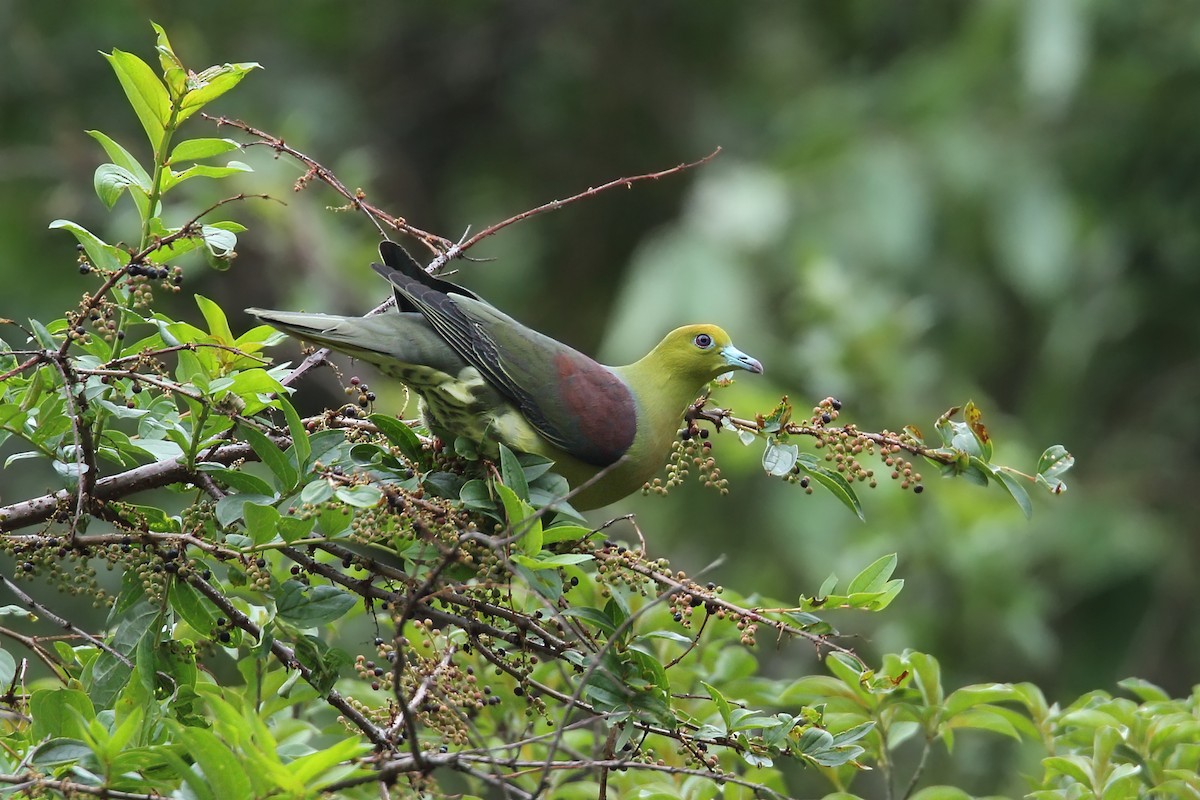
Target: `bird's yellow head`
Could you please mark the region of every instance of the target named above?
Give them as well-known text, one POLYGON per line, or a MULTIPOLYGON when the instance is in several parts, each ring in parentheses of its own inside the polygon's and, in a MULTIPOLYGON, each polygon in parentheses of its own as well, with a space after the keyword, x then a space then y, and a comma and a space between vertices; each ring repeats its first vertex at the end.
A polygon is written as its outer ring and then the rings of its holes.
POLYGON ((735 347, 726 331, 718 326, 709 324, 697 324, 680 327, 670 332, 648 356, 658 362, 657 366, 671 374, 692 377, 698 382, 705 382, 734 369, 742 369, 755 373, 764 372, 761 363, 735 347))

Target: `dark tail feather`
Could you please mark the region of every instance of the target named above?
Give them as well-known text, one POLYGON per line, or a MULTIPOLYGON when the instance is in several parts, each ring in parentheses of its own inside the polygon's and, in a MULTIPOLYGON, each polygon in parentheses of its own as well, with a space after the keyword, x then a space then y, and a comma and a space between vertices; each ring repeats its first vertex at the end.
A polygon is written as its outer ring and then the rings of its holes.
POLYGON ((393 284, 399 309, 403 311, 415 311, 419 310, 408 297, 430 289, 443 294, 454 293, 485 302, 477 294, 466 288, 429 274, 420 263, 400 245, 388 240, 380 241, 379 249, 383 264, 372 264, 372 268, 379 274, 393 284))

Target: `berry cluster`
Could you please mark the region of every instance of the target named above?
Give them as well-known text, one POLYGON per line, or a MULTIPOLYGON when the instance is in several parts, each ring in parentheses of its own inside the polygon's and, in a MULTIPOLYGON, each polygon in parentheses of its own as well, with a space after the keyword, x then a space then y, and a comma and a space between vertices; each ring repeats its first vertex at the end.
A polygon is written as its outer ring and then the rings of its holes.
POLYGON ((355 397, 358 406, 364 409, 369 409, 376 399, 376 394, 371 390, 366 382, 356 376, 350 378, 349 385, 344 388, 346 396, 355 397))
POLYGON ((665 481, 660 478, 655 478, 642 486, 643 495, 651 494, 666 495, 669 489, 682 484, 693 467, 697 472, 697 479, 707 488, 716 489, 721 495, 728 494, 728 480, 721 476, 721 472, 712 454, 712 443, 709 439, 710 431, 706 428, 700 428, 693 420, 687 420, 685 426, 678 433, 678 440, 673 443, 671 453, 666 467, 667 477, 665 481))
POLYGON ((183 281, 182 269, 177 266, 173 267, 165 266, 159 267, 130 263, 124 269, 127 276, 126 287, 130 293, 130 302, 136 308, 147 308, 152 304, 154 297, 154 281, 158 281, 161 289, 172 292, 180 292, 183 281))
MULTIPOLYGON (((870 488, 875 488, 878 482, 874 470, 863 465, 862 458, 876 456, 891 470, 890 477, 901 482, 901 489, 911 488, 918 494, 923 491, 922 476, 904 456, 903 439, 885 430, 877 437, 870 438, 863 435, 853 423, 839 426, 833 424, 838 417, 843 404, 829 396, 813 407, 808 424, 817 431, 813 447, 824 451, 824 460, 848 481, 866 482, 870 488)), ((812 493, 807 478, 799 478, 801 470, 798 465, 787 477, 812 493)))

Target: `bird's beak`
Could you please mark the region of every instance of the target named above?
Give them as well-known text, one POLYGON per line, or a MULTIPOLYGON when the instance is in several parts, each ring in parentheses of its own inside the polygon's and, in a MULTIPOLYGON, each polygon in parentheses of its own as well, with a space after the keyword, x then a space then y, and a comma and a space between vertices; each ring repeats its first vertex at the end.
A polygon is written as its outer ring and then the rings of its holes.
POLYGON ((753 373, 762 374, 764 370, 762 364, 756 359, 746 354, 732 345, 728 345, 720 351, 720 354, 730 366, 746 370, 753 373))

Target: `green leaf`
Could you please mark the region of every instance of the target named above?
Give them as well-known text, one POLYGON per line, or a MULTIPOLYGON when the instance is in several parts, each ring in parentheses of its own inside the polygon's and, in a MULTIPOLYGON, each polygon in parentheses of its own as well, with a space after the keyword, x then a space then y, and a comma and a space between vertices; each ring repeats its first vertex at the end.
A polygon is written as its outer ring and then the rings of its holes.
POLYGON ((35 739, 64 737, 77 739, 86 738, 86 722, 95 718, 95 709, 91 700, 85 693, 76 689, 57 688, 34 691, 29 700, 32 734, 35 739))
MULTIPOLYGON (((213 635, 218 626, 217 621, 220 615, 216 608, 189 584, 181 580, 172 582, 169 593, 170 604, 175 613, 198 634, 205 637, 213 635)), ((239 635, 241 631, 235 627, 229 627, 229 633, 239 635)))
POLYGON ((523 468, 517 458, 511 450, 503 444, 499 444, 501 468, 501 478, 505 485, 511 488, 520 500, 529 501, 529 488, 523 468))
POLYGON ((964 686, 951 693, 946 701, 946 716, 952 716, 977 705, 1019 700, 1019 696, 1009 684, 994 683, 964 686))
MULTIPOLYGON (((111 209, 124 191, 131 188, 139 188, 136 177, 126 169, 115 164, 107 163, 99 166, 96 170, 94 176, 94 187, 97 195, 107 208, 111 209)), ((141 205, 146 205, 144 201, 141 205)))
POLYGON ((497 507, 487 483, 479 479, 472 479, 463 484, 460 490, 459 498, 465 507, 493 515, 497 515, 497 507))
POLYGON ((68 738, 54 738, 37 746, 31 753, 29 757, 30 763, 44 767, 49 767, 76 762, 93 756, 91 748, 81 740, 68 738))
MULTIPOLYGON (((230 161, 225 165, 196 164, 180 171, 166 170, 163 174, 161 191, 164 193, 182 183, 196 177, 219 179, 242 173, 254 172, 252 168, 240 161, 230 161)), ((201 236, 214 252, 225 251, 232 251, 236 242, 236 237, 232 231, 212 225, 202 225, 201 236)))
MULTIPOLYGON (((245 404, 242 414, 249 417, 265 408, 275 399, 268 400, 263 398, 277 397, 287 392, 278 379, 262 368, 255 367, 246 369, 236 370, 232 376, 227 378, 229 382, 226 388, 241 399, 245 404)), ((237 358, 227 352, 218 356, 219 369, 227 371, 233 368, 228 359, 235 359, 233 366, 237 365, 237 358)), ((302 435, 302 441, 307 442, 307 435, 302 435)), ((216 382, 210 390, 217 391, 216 382)), ((218 393, 218 400, 223 395, 218 393)))
POLYGON ((214 798, 238 798, 254 796, 246 765, 223 743, 209 729, 185 727, 177 723, 172 726, 176 731, 176 736, 185 747, 187 753, 199 768, 214 798))
POLYGON ((270 497, 274 492, 268 483, 260 478, 246 471, 230 469, 219 464, 207 463, 197 464, 198 471, 206 473, 215 480, 238 492, 270 497))
POLYGON ((175 146, 168 160, 168 164, 175 164, 186 161, 194 161, 218 155, 234 150, 240 149, 241 145, 236 141, 225 138, 198 138, 184 141, 175 146))
POLYGON ((279 616, 286 621, 301 628, 314 627, 332 622, 344 616, 358 602, 354 595, 329 585, 322 585, 307 587, 299 582, 290 580, 283 584, 279 595, 276 599, 276 606, 279 616))
POLYGON ((1027 491, 1018 478, 1013 475, 1003 467, 994 467, 992 475, 1004 488, 1018 505, 1026 519, 1031 519, 1033 512, 1032 504, 1027 491))
POLYGON ((930 786, 922 789, 911 796, 909 800, 972 800, 972 796, 966 792, 956 787, 955 786, 930 786))
POLYGON ((719 714, 724 722, 726 731, 728 731, 731 724, 732 714, 732 707, 723 694, 711 685, 703 681, 699 681, 715 704, 719 714))
MULTIPOLYGON (((152 180, 148 172, 141 166, 140 162, 121 145, 99 130, 89 130, 85 132, 98 142, 112 162, 126 170, 135 177, 137 185, 148 193, 151 187, 152 180)), ((150 215, 143 213, 143 218, 150 215)))
POLYGON ((1007 736, 1016 740, 1020 741, 1022 737, 1020 733, 1005 716, 986 706, 980 706, 965 710, 951 717, 946 724, 952 729, 967 728, 985 730, 1007 736))
POLYGON ((1085 786, 1092 786, 1091 762, 1083 756, 1053 756, 1042 760, 1043 768, 1049 773, 1057 773, 1072 778, 1085 786))
POLYGON ((340 767, 369 752, 371 748, 370 744, 357 737, 352 737, 322 748, 307 755, 294 759, 287 764, 288 769, 296 779, 313 789, 319 789, 322 782, 340 777, 340 767), (328 778, 321 779, 328 774, 328 778))
POLYGON ((152 148, 157 151, 161 144, 166 125, 171 113, 171 102, 166 88, 147 64, 135 55, 114 48, 111 54, 103 54, 113 68, 130 103, 146 132, 152 148))
POLYGON ((532 506, 517 496, 514 490, 501 482, 495 487, 504 506, 507 523, 511 533, 523 533, 518 546, 526 556, 536 556, 543 546, 543 528, 541 518, 537 518, 529 524, 524 523, 535 513, 532 506))
POLYGON ((1066 485, 1059 477, 1074 466, 1074 458, 1062 445, 1054 445, 1044 451, 1039 460, 1037 471, 1037 479, 1039 484, 1043 485, 1054 494, 1060 494, 1066 490, 1066 485))
POLYGON ((865 520, 865 516, 859 500, 851 485, 839 474, 818 465, 815 459, 802 457, 796 462, 802 471, 827 489, 838 499, 858 516, 860 520, 865 520))
POLYGON ((244 62, 240 63, 228 63, 203 70, 192 78, 193 88, 185 96, 180 104, 179 121, 183 121, 209 103, 235 87, 253 70, 261 68, 257 62, 244 62))
POLYGON ((892 574, 897 564, 897 555, 893 553, 882 557, 878 559, 859 573, 856 577, 851 580, 847 590, 848 595, 860 592, 878 592, 883 590, 885 585, 892 574))
POLYGON ((106 270, 114 270, 122 268, 130 259, 129 253, 114 246, 106 243, 78 224, 64 219, 57 219, 50 223, 48 229, 65 229, 72 233, 83 247, 91 263, 98 268, 106 270))
POLYGON ((410 461, 417 462, 421 456, 422 448, 420 440, 409 426, 391 416, 376 413, 371 415, 367 418, 375 425, 393 445, 397 446, 405 457, 410 461))
POLYGON ((366 509, 376 507, 382 499, 382 492, 378 487, 371 485, 358 485, 351 487, 341 487, 336 489, 334 493, 337 498, 354 507, 366 509))
POLYGON ((511 557, 515 562, 535 570, 555 568, 580 564, 594 559, 592 554, 568 553, 566 554, 542 554, 535 558, 518 554, 511 557))
POLYGON ((584 606, 575 606, 563 610, 562 615, 579 619, 592 624, 606 635, 612 635, 616 631, 618 624, 610 615, 597 608, 584 606))
POLYGON ((329 499, 333 496, 334 488, 330 481, 325 478, 319 478, 307 483, 301 492, 300 497, 301 502, 306 504, 315 505, 322 503, 329 499))
POLYGON ((276 404, 283 410, 290 434, 298 468, 301 473, 307 472, 312 452, 309 436, 299 415, 284 393, 280 392, 276 398, 276 404))
MULTIPOLYGON (((146 636, 154 637, 162 623, 162 610, 157 603, 151 603, 142 596, 121 612, 112 635, 112 649, 122 655, 131 657, 146 636)), ((109 705, 130 679, 130 667, 106 649, 91 664, 90 680, 85 681, 91 701, 104 708, 109 705)))
POLYGON ((229 346, 233 345, 235 338, 230 330, 224 310, 215 302, 197 293, 194 297, 195 301, 206 321, 209 331, 218 342, 229 346))
POLYGON ((248 534, 256 546, 262 545, 272 541, 276 538, 280 515, 277 509, 270 505, 262 505, 247 501, 243 506, 243 517, 245 521, 248 534))
POLYGON ((11 685, 16 675, 16 662, 12 654, 5 650, 0 649, 0 686, 7 686, 11 685))
POLYGON ((928 706, 935 708, 941 707, 944 697, 944 691, 941 683, 940 664, 934 657, 924 653, 915 652, 908 655, 912 667, 914 679, 921 693, 924 703, 928 706))
POLYGON ((152 22, 152 26, 156 32, 156 49, 158 53, 165 81, 172 100, 177 102, 187 89, 188 77, 187 72, 173 50, 166 34, 162 27, 152 22))
POLYGON ((268 437, 260 431, 252 427, 243 425, 241 429, 244 437, 261 460, 267 466, 277 479, 277 485, 281 492, 286 494, 296 487, 299 476, 297 471, 277 445, 268 437))
POLYGON ((1159 686, 1149 681, 1134 677, 1118 681, 1118 686, 1136 696, 1143 702, 1166 702, 1170 700, 1170 695, 1159 686))
POLYGON ((576 541, 584 539, 595 533, 595 529, 579 525, 565 524, 556 524, 543 530, 543 546, 559 542, 570 541, 576 541))
POLYGON ((278 529, 280 537, 284 542, 290 544, 309 535, 312 531, 316 523, 316 519, 309 517, 303 519, 291 516, 282 516, 279 522, 278 529))

